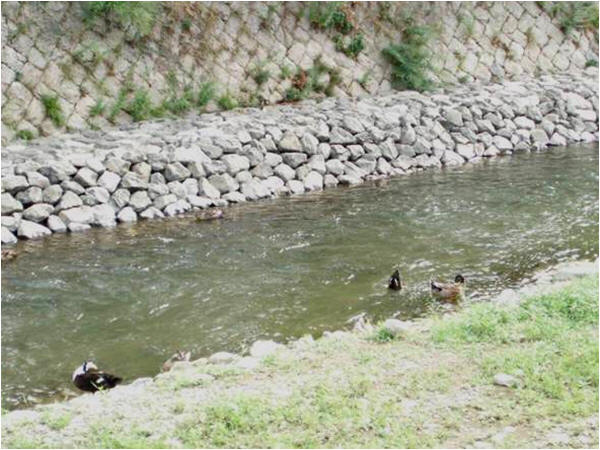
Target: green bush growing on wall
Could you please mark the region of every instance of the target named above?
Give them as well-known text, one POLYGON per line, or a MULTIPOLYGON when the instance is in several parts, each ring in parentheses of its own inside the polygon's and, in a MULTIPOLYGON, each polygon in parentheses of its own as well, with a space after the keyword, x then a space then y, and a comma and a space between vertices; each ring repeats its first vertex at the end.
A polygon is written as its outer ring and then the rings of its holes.
POLYGON ((62 110, 57 96, 44 95, 40 98, 45 109, 46 115, 58 128, 64 125, 64 118, 62 110))
POLYGON ((34 137, 34 135, 31 130, 21 129, 16 133, 16 137, 20 139, 28 141, 33 139, 34 137))
POLYGON ((147 91, 144 89, 138 89, 135 94, 133 99, 123 108, 125 112, 131 115, 134 121, 140 121, 145 120, 151 117, 153 109, 152 102, 147 91))
POLYGON ((82 2, 81 5, 83 12, 83 19, 85 24, 93 25, 98 18, 102 18, 114 22, 124 29, 132 26, 140 38, 150 33, 155 22, 160 9, 158 2, 126 1, 121 2, 113 1, 92 1, 90 2, 82 2))
POLYGON ((341 2, 310 2, 308 10, 308 16, 310 24, 317 28, 326 29, 334 29, 343 34, 347 34, 353 30, 354 26, 349 19, 346 13, 343 9, 341 2))
POLYGON ((202 83, 199 89, 196 101, 197 107, 203 108, 214 98, 215 94, 215 87, 214 83, 209 81, 209 82, 202 83))
POLYGON ((404 31, 402 42, 398 44, 391 44, 382 51, 383 55, 392 67, 392 83, 395 88, 400 89, 408 89, 420 91, 424 91, 431 87, 432 83, 428 77, 427 72, 431 67, 429 62, 430 54, 425 46, 429 40, 431 32, 428 27, 424 26, 409 25, 404 31))

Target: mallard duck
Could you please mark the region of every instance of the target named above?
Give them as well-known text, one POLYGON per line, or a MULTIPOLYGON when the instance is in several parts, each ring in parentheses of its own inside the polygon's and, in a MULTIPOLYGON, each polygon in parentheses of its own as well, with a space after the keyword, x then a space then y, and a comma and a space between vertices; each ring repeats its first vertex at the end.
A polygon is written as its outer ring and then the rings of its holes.
POLYGON ((11 249, 7 249, 5 250, 1 250, 1 260, 11 260, 17 257, 18 256, 18 252, 15 250, 11 249))
POLYGON ((400 273, 398 269, 396 269, 389 279, 388 282, 388 288, 394 290, 401 290, 405 285, 402 281, 400 277, 400 273))
POLYGON ((461 274, 457 274, 455 278, 454 283, 446 283, 431 281, 431 292, 433 296, 442 299, 450 301, 455 301, 462 297, 464 293, 464 287, 465 279, 461 274))
POLYGON ((81 390, 91 392, 113 388, 123 380, 120 377, 98 370, 97 366, 91 361, 86 361, 74 371, 72 376, 72 380, 75 386, 81 390))
POLYGON ((179 362, 190 361, 191 356, 191 352, 184 352, 178 350, 175 354, 170 357, 162 366, 162 371, 165 372, 170 371, 175 363, 175 362, 179 362))

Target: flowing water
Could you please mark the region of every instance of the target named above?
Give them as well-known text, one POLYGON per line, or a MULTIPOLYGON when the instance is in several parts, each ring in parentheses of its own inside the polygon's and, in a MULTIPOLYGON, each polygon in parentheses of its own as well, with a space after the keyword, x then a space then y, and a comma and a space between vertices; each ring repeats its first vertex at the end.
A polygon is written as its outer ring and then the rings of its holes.
POLYGON ((343 327, 348 318, 365 311, 377 320, 395 314, 400 318, 423 316, 439 306, 427 295, 430 276, 451 279, 460 271, 467 279, 468 302, 484 301, 505 288, 516 287, 538 270, 564 260, 597 258, 598 238, 598 146, 592 145, 500 158, 458 168, 426 172, 373 184, 228 208, 226 221, 198 223, 191 218, 149 222, 50 238, 18 245, 22 254, 2 267, 2 406, 10 409, 75 394, 70 382, 72 370, 88 358, 129 380, 158 373, 161 363, 178 348, 191 350, 195 358, 224 350, 240 352, 259 337, 279 341, 343 327), (397 293, 386 290, 386 280, 398 265, 408 288, 397 293))

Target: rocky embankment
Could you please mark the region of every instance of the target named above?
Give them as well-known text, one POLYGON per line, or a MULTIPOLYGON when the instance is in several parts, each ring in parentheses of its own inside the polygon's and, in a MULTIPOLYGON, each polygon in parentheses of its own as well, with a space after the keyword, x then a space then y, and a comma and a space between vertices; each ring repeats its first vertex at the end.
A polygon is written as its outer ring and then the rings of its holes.
POLYGON ((103 132, 87 131, 6 146, 2 150, 2 244, 16 243, 18 238, 34 239, 58 232, 86 230, 93 226, 110 227, 122 222, 161 218, 212 207, 358 183, 374 178, 408 174, 418 170, 471 163, 483 158, 598 140, 598 70, 590 67, 585 73, 546 76, 486 85, 465 85, 441 89, 427 93, 403 92, 388 96, 355 100, 328 98, 318 103, 309 101, 299 104, 203 115, 175 121, 161 120, 128 125, 103 132))
POLYGON ((597 384, 592 381, 597 375, 597 287, 598 260, 562 264, 532 277, 533 283, 517 291, 506 291, 497 302, 474 305, 440 317, 408 322, 390 319, 377 326, 359 321, 352 331, 334 331, 314 340, 310 335, 285 345, 263 340, 253 344, 246 356, 222 352, 190 362, 176 362, 171 371, 94 394, 85 394, 65 402, 6 413, 2 418, 3 447, 106 447, 110 448, 295 447, 324 446, 355 447, 592 447, 598 443, 597 384))

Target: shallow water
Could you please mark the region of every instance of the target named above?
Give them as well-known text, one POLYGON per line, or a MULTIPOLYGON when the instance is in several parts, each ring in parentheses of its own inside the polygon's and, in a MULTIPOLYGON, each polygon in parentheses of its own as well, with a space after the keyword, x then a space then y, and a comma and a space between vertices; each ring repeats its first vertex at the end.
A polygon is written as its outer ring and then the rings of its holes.
POLYGON ((161 363, 178 348, 192 350, 194 358, 225 350, 240 352, 259 337, 279 341, 343 327, 348 318, 365 311, 376 319, 396 314, 401 318, 423 316, 440 307, 427 296, 430 276, 452 279, 458 271, 467 279, 469 302, 482 301, 506 288, 519 286, 535 271, 565 260, 597 258, 598 238, 598 147, 594 144, 484 161, 478 164, 396 178, 386 183, 335 189, 315 194, 244 205, 226 209, 227 221, 197 223, 192 218, 158 221, 69 235, 56 235, 42 241, 19 244, 22 254, 2 267, 2 405, 10 409, 75 394, 69 380, 73 369, 88 357, 129 380, 158 373, 161 363), (397 264, 409 288, 399 292, 388 292, 385 282, 397 264))

